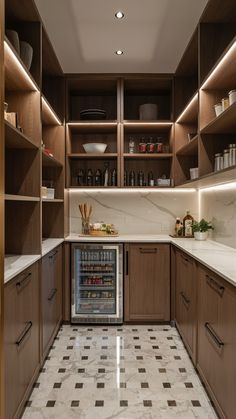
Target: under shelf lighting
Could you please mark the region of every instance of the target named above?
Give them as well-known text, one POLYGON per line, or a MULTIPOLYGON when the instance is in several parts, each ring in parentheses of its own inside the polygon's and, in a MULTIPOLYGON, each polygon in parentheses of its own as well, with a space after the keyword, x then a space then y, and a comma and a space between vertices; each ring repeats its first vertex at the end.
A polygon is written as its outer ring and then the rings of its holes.
POLYGON ((24 77, 30 84, 35 91, 39 91, 39 88, 29 75, 24 67, 20 61, 11 48, 5 40, 4 43, 4 48, 7 53, 8 54, 9 54, 14 61, 17 66, 19 70, 23 75, 24 77))
POLYGON ((143 120, 140 120, 136 121, 125 121, 124 124, 126 126, 135 126, 144 124, 146 125, 155 127, 156 126, 172 126, 173 124, 173 122, 168 122, 162 121, 164 122, 158 121, 152 122, 143 120))
POLYGON ((122 55, 125 53, 121 50, 118 50, 114 52, 116 53, 114 54, 118 55, 122 55))
POLYGON ((146 193, 192 193, 197 191, 196 189, 192 188, 161 188, 157 189, 153 188, 119 188, 115 189, 97 188, 88 188, 84 187, 86 188, 68 188, 68 191, 74 193, 79 193, 77 192, 86 193, 116 193, 114 194, 121 193, 146 193))
POLYGON ((235 54, 236 52, 236 41, 235 41, 223 57, 220 61, 216 66, 209 76, 207 78, 201 87, 201 89, 205 89, 207 85, 214 77, 220 70, 223 65, 224 65, 225 61, 229 58, 231 54, 235 54))
POLYGON ((206 187, 200 188, 199 189, 200 192, 215 191, 225 191, 229 190, 236 189, 236 182, 228 182, 230 183, 226 183, 213 186, 206 187))
POLYGON ((187 113, 197 99, 198 97, 198 93, 196 93, 185 108, 176 121, 176 123, 179 123, 187 113))
POLYGON ((62 123, 59 119, 54 111, 45 98, 42 95, 42 101, 44 105, 50 113, 53 118, 58 125, 62 125, 62 123))
POLYGON ((118 19, 120 19, 124 18, 124 13, 121 11, 119 11, 115 13, 115 17, 118 19))

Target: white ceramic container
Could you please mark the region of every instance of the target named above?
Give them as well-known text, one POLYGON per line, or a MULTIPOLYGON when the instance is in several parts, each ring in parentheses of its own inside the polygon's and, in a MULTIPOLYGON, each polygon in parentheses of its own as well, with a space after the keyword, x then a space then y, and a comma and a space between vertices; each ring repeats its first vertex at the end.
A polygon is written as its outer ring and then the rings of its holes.
POLYGON ((202 241, 206 240, 208 236, 208 231, 204 232, 194 232, 194 236, 195 240, 202 241))
POLYGON ((104 153, 107 147, 107 144, 103 143, 86 143, 88 144, 83 144, 83 147, 86 153, 104 153))

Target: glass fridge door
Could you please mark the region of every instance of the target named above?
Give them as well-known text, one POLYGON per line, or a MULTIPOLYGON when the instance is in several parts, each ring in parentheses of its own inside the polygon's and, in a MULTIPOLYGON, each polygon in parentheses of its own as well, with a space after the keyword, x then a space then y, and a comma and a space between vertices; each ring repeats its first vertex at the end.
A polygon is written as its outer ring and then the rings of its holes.
POLYGON ((117 316, 118 298, 118 289, 119 283, 118 279, 119 265, 119 246, 92 246, 88 246, 74 247, 74 275, 75 279, 74 288, 74 302, 75 316, 84 317, 87 315, 98 316, 117 316))

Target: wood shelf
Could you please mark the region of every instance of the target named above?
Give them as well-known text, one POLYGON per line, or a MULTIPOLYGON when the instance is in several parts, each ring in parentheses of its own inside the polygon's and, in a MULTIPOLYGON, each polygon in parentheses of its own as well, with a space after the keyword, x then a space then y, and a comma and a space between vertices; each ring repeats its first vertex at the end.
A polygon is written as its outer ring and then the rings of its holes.
POLYGON ((62 125, 62 123, 60 119, 55 112, 52 107, 44 96, 42 94, 41 100, 42 98, 42 123, 45 125, 62 125))
POLYGON ((64 200, 62 199, 52 199, 42 198, 42 202, 45 203, 64 203, 64 200))
POLYGON ((189 101, 179 116, 176 121, 176 123, 183 124, 197 124, 198 116, 198 93, 197 91, 189 101))
POLYGON ((67 155, 69 157, 67 158, 76 159, 102 159, 117 158, 118 156, 118 154, 116 153, 72 153, 67 155))
POLYGON ((10 148, 19 149, 17 148, 24 149, 28 149, 26 148, 33 149, 37 149, 37 146, 33 143, 31 139, 25 135, 11 124, 8 121, 4 120, 5 130, 5 144, 6 148, 10 148))
POLYGON ((24 64, 8 40, 5 37, 4 46, 4 51, 5 81, 6 90, 13 91, 39 91, 39 89, 31 74, 26 68, 24 64))
POLYGON ((150 121, 130 120, 124 120, 123 123, 125 131, 125 132, 140 133, 145 133, 157 131, 160 132, 168 132, 171 128, 173 124, 173 122, 169 121, 150 121))
POLYGON ((174 156, 173 155, 172 153, 124 153, 123 156, 127 159, 160 159, 170 159, 174 156))
POLYGON ((38 202, 40 201, 40 197, 35 197, 19 195, 5 194, 5 201, 14 201, 31 202, 38 202))
POLYGON ((109 133, 114 132, 117 128, 118 125, 116 120, 99 120, 95 121, 91 120, 92 121, 71 121, 67 123, 67 125, 72 132, 77 133, 109 133))
POLYGON ((198 151, 198 135, 196 135, 193 139, 183 146, 178 150, 177 149, 176 155, 184 156, 188 156, 197 155, 198 151))
POLYGON ((53 157, 49 155, 43 151, 42 154, 42 166, 45 167, 63 167, 63 164, 54 157, 53 157))
POLYGON ((215 186, 235 181, 236 175, 236 166, 233 166, 216 172, 212 172, 197 179, 192 180, 188 180, 185 182, 177 186, 178 188, 181 187, 186 188, 184 187, 202 188, 210 186, 215 186))
POLYGON ((232 133, 236 133, 236 102, 235 102, 230 106, 223 112, 217 117, 212 120, 211 122, 201 129, 200 133, 203 134, 219 134, 232 133))

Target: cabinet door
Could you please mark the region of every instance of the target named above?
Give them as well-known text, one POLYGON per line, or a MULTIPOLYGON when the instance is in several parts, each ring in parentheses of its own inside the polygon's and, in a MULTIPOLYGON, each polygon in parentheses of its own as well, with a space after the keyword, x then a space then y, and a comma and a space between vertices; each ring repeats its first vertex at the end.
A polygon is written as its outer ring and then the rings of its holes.
POLYGON ((54 279, 56 291, 55 298, 55 323, 56 325, 61 321, 62 317, 62 246, 61 246, 56 249, 56 250, 53 255, 53 259, 54 265, 53 267, 54 271, 54 279))
POLYGON ((168 244, 132 244, 126 247, 126 261, 125 306, 125 321, 169 321, 170 317, 170 249, 168 244))
POLYGON ((204 380, 210 388, 213 394, 214 400, 223 414, 229 419, 235 418, 236 405, 235 392, 236 362, 235 358, 236 348, 236 290, 215 274, 202 267, 199 268, 198 311, 199 315, 198 326, 198 368, 204 380))
POLYGON ((197 327, 196 310, 196 292, 197 286, 196 271, 196 267, 193 259, 182 252, 177 251, 176 254, 176 319, 177 325, 191 356, 192 356, 194 362, 195 362, 196 350, 196 331, 197 327))
POLYGON ((5 361, 6 407, 6 419, 12 418, 20 407, 23 400, 35 373, 39 365, 39 293, 38 264, 36 264, 10 282, 5 288, 5 361))

